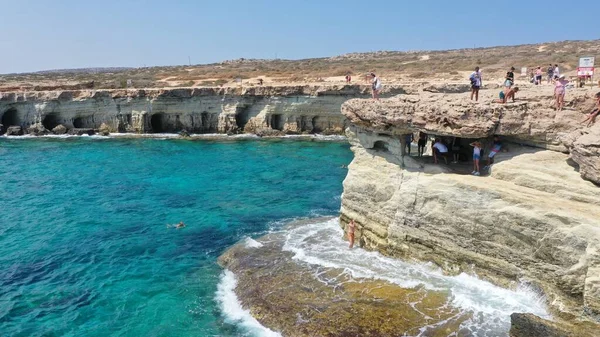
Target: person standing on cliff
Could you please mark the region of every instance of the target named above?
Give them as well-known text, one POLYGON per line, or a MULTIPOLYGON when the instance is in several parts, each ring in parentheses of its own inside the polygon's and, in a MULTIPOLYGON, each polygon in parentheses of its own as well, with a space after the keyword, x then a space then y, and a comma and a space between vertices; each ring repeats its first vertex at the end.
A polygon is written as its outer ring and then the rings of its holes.
POLYGON ((504 86, 506 91, 510 90, 514 83, 514 72, 515 68, 513 67, 511 67, 511 68, 507 73, 504 86))
POLYGON ((423 156, 424 152, 427 142, 428 136, 427 134, 423 132, 419 132, 418 147, 418 156, 421 157, 423 156))
POLYGON ((379 100, 379 93, 381 89, 382 86, 381 81, 376 75, 375 73, 371 73, 372 81, 372 95, 373 99, 378 100, 379 100))
POLYGON ((564 105, 564 101, 566 90, 566 86, 569 82, 569 81, 565 79, 565 75, 560 75, 558 79, 555 79, 555 89, 554 91, 556 103, 556 109, 557 111, 561 111, 563 109, 564 105))
POLYGON ((479 91, 482 85, 482 81, 481 72, 479 67, 476 67, 474 72, 471 74, 469 78, 471 83, 471 101, 475 95, 475 100, 478 101, 478 97, 479 91))
POLYGON ((352 249, 354 244, 355 236, 355 231, 356 225, 354 220, 351 220, 348 225, 347 228, 347 232, 349 244, 349 248, 352 249))
POLYGON ((551 84, 554 77, 554 68, 552 64, 549 64, 549 66, 547 70, 547 76, 548 76, 547 80, 547 84, 551 84))

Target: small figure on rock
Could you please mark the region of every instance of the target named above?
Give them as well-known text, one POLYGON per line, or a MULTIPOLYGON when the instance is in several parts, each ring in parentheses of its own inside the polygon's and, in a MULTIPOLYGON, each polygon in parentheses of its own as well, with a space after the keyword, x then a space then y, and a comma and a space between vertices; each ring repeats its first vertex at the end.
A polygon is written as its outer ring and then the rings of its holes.
POLYGON ((557 111, 561 111, 563 109, 564 105, 564 101, 566 89, 565 88, 569 81, 565 79, 565 75, 561 75, 556 79, 555 80, 555 89, 554 91, 556 103, 556 109, 557 111))
POLYGON ((478 97, 479 91, 482 85, 482 81, 481 72, 479 67, 476 67, 474 72, 471 74, 469 78, 471 83, 471 101, 475 95, 475 101, 478 101, 478 97))
POLYGON ((427 142, 428 136, 427 134, 423 132, 419 132, 418 149, 418 156, 421 157, 423 156, 427 142))
POLYGON ((515 102, 515 94, 519 91, 519 87, 514 87, 507 91, 509 92, 501 91, 499 94, 499 99, 498 99, 492 102, 499 103, 507 103, 508 99, 512 99, 513 103, 515 102))
POLYGON ((495 155, 501 150, 502 146, 498 136, 494 136, 494 138, 492 148, 489 155, 488 154, 487 165, 483 168, 489 170, 491 166, 494 162, 495 155))
POLYGON ((473 153, 474 171, 470 174, 477 176, 480 176, 480 165, 479 165, 481 157, 481 149, 482 145, 478 140, 474 142, 469 145, 474 148, 473 153))
POLYGON ((348 239, 349 243, 349 248, 352 249, 354 244, 355 236, 355 231, 356 225, 354 220, 351 220, 348 225, 347 230, 348 239))
POLYGON ((346 83, 349 84, 351 83, 351 76, 352 75, 348 74, 345 76, 346 83))
POLYGON ((549 64, 549 67, 547 69, 547 84, 551 84, 554 77, 554 68, 552 64, 549 64))
POLYGON ((598 92, 595 96, 597 103, 595 108, 590 112, 586 118, 586 119, 581 122, 582 123, 588 122, 587 127, 591 127, 590 126, 595 123, 595 119, 600 112, 600 92, 598 92))
POLYGON ((379 100, 379 93, 382 87, 381 80, 377 77, 375 73, 371 73, 372 80, 371 85, 372 83, 372 98, 376 100, 379 100))
POLYGON ((258 81, 259 85, 262 86, 264 82, 265 81, 261 78, 259 78, 258 81))
POLYGON ((541 67, 537 67, 536 73, 535 76, 535 85, 541 85, 542 83, 543 74, 542 69, 541 67))
POLYGON ((414 136, 412 133, 410 134, 405 135, 405 146, 406 152, 410 157, 411 151, 411 147, 412 143, 414 140, 414 136))
POLYGON ((508 72, 507 72, 504 84, 505 88, 506 92, 507 91, 513 86, 514 82, 514 72, 515 68, 513 67, 512 66, 508 72))

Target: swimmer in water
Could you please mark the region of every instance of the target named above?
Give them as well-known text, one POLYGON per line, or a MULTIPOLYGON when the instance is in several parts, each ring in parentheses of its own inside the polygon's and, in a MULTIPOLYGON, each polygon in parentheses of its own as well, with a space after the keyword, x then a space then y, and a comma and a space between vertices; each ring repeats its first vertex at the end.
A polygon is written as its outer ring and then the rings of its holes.
POLYGON ((355 234, 355 229, 356 225, 354 221, 355 220, 351 220, 349 224, 348 223, 347 233, 348 231, 349 248, 352 249, 354 244, 355 234))
POLYGON ((167 224, 167 228, 174 228, 178 229, 186 227, 185 223, 183 221, 179 221, 181 222, 175 225, 173 225, 167 224))

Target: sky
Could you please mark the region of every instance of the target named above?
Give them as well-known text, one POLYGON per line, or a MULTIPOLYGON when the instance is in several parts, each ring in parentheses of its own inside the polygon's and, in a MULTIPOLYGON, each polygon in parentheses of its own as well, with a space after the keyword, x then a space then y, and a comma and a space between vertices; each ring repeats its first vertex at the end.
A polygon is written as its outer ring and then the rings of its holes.
POLYGON ((276 0, 120 0, 78 1, 66 0, 0 0, 0 74, 55 69, 95 67, 133 67, 211 63, 240 58, 273 58, 296 59, 333 56, 347 53, 386 50, 435 50, 535 43, 554 41, 600 39, 600 32, 590 24, 572 24, 579 14, 590 13, 597 21, 600 11, 600 1, 581 2, 582 9, 574 10, 573 6, 555 0, 506 2, 461 0, 416 1, 380 0, 304 0, 298 1, 276 0))

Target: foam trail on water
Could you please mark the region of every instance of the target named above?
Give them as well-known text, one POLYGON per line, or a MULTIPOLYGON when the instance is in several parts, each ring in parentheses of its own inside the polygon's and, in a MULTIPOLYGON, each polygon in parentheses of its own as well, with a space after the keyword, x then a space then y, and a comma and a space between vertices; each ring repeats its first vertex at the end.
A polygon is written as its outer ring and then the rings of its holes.
POLYGON ((246 336, 275 337, 282 337, 279 333, 273 331, 263 326, 252 316, 248 310, 243 309, 239 300, 234 291, 237 285, 237 281, 234 274, 230 270, 225 270, 221 275, 216 294, 216 299, 220 306, 225 317, 225 321, 232 324, 236 324, 247 332, 246 336))
POLYGON ((515 290, 504 289, 470 275, 447 276, 438 268, 428 263, 410 263, 384 256, 376 252, 369 252, 359 248, 348 250, 348 243, 342 239, 343 231, 339 225, 339 219, 335 218, 327 221, 294 228, 289 231, 283 249, 295 253, 294 258, 307 263, 326 267, 343 269, 353 277, 379 279, 407 288, 423 285, 426 289, 448 291, 452 305, 466 312, 473 312, 473 317, 461 326, 477 336, 499 336, 506 335, 510 326, 510 314, 517 312, 532 313, 545 318, 550 318, 544 298, 525 286, 520 286, 515 290))

